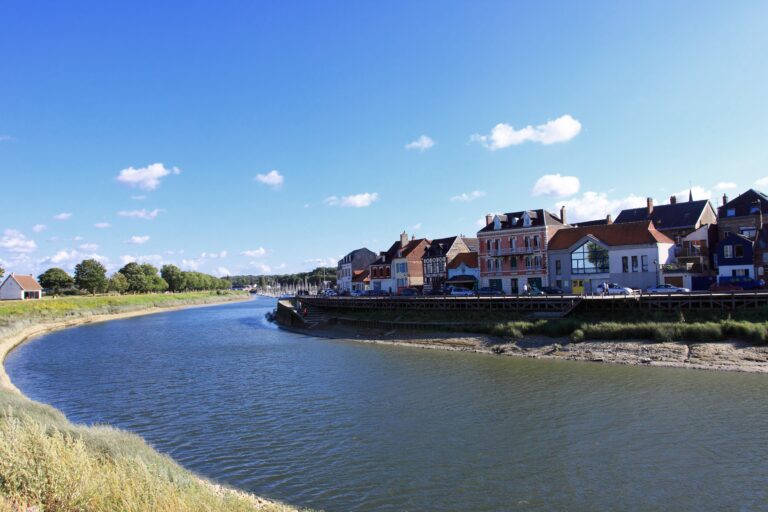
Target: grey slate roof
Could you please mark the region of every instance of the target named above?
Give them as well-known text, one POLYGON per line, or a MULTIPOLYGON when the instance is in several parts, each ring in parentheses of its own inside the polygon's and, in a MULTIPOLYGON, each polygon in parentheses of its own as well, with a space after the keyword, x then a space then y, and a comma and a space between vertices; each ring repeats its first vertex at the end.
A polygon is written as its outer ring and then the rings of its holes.
POLYGON ((754 189, 750 189, 729 201, 725 205, 718 208, 718 216, 724 218, 728 217, 727 212, 728 209, 735 209, 735 213, 729 217, 738 217, 752 215, 752 208, 758 200, 761 205, 761 210, 763 214, 768 213, 768 196, 754 189))
POLYGON ((423 256, 423 258, 429 258, 444 257, 448 253, 458 237, 454 236, 445 238, 432 240, 430 245, 423 256))
POLYGON ((619 224, 652 220, 656 229, 661 230, 676 228, 694 227, 709 203, 708 199, 693 201, 680 202, 673 204, 654 205, 653 210, 649 216, 646 207, 622 210, 614 222, 614 224, 619 224))
MULTIPOLYGON (((559 217, 543 209, 527 210, 527 212, 531 219, 531 227, 538 227, 554 225, 563 225, 559 217)), ((512 212, 497 216, 501 219, 501 230, 523 228, 523 215, 526 211, 520 211, 518 212, 512 212)), ((494 232, 492 223, 479 230, 479 233, 490 232, 494 232)))

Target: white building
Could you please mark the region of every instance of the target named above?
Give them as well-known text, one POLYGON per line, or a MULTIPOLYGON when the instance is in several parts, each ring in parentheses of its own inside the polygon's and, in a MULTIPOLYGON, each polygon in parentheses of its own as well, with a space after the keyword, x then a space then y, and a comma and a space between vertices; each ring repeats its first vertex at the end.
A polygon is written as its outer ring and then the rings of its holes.
POLYGON ((42 299, 42 288, 32 275, 20 275, 11 273, 0 286, 0 300, 15 300, 38 299, 42 299))

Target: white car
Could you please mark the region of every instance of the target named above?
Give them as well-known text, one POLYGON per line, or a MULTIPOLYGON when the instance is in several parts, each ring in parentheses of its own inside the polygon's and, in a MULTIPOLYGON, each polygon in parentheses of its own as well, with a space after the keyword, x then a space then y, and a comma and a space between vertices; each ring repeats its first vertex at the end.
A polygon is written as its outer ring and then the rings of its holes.
POLYGON ((596 290, 597 294, 616 295, 630 295, 635 292, 630 288, 622 286, 616 283, 607 283, 607 288, 605 288, 605 284, 599 284, 596 290))
POLYGON ((326 297, 333 297, 338 296, 338 294, 335 290, 331 289, 328 289, 322 294, 326 297))
POLYGON ((682 287, 678 287, 670 284, 662 284, 657 286, 648 288, 646 291, 649 293, 690 293, 690 289, 682 287))
POLYGON ((452 296, 460 296, 458 297, 467 296, 474 296, 475 292, 471 290, 464 288, 460 288, 456 287, 451 289, 450 294, 452 296))

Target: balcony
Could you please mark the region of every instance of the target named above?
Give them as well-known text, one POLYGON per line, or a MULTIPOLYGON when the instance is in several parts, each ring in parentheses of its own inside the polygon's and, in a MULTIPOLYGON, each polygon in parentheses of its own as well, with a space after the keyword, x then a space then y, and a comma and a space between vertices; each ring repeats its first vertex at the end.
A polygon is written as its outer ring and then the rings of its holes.
POLYGON ((502 248, 497 249, 493 248, 489 250, 486 250, 486 256, 498 256, 521 255, 531 254, 538 253, 542 252, 542 247, 538 246, 530 246, 528 247, 502 248))

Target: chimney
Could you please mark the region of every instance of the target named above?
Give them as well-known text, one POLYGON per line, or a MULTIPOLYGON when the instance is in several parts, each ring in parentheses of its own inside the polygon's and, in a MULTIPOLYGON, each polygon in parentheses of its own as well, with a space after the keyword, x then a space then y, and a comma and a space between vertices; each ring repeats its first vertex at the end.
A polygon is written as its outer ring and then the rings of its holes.
POLYGON ((485 216, 486 222, 486 226, 491 224, 493 220, 493 215, 490 214, 486 214, 486 218, 485 216))
POLYGON ((401 247, 405 247, 408 243, 408 236, 406 232, 404 231, 403 231, 400 236, 400 241, 401 247))
POLYGON ((647 214, 650 216, 652 214, 653 210, 653 198, 649 197, 647 199, 647 214))
POLYGON ((562 205, 560 211, 560 219, 563 224, 566 224, 566 209, 565 205, 562 205))
POLYGON ((613 224, 612 216, 609 212, 606 217, 606 223, 609 225, 613 224))
POLYGON ((722 205, 725 206, 728 201, 728 198, 726 194, 723 194, 722 201, 723 201, 722 205))
POLYGON ((671 195, 673 196, 670 196, 670 203, 671 205, 675 205, 677 201, 675 195, 671 195))

